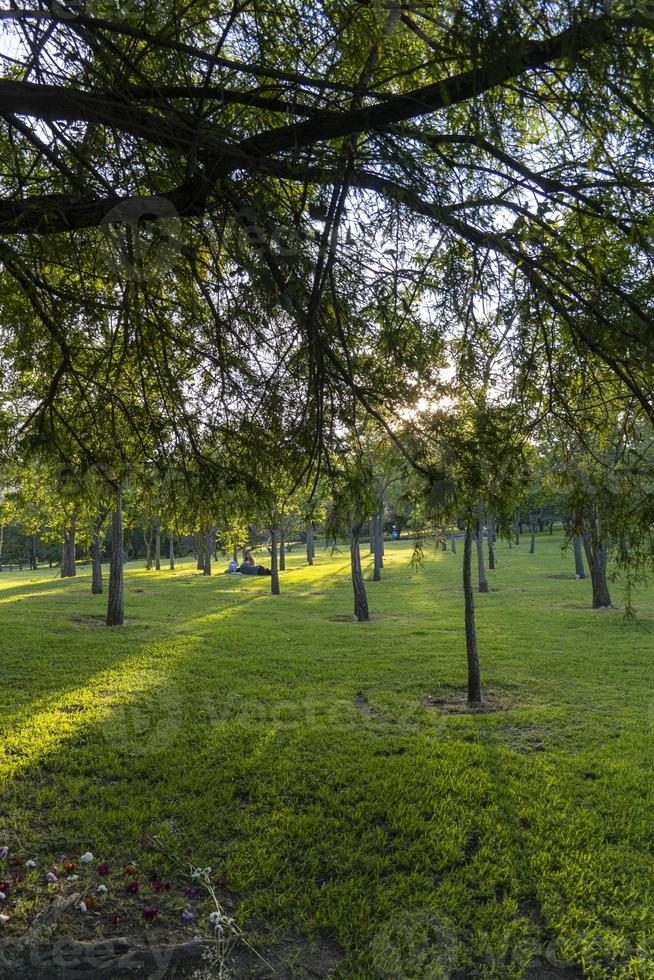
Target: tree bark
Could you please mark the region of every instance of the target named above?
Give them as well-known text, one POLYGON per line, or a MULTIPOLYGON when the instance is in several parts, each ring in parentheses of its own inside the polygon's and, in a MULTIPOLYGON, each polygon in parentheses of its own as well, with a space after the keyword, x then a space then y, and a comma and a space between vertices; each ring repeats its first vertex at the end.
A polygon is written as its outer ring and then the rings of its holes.
POLYGON ((211 576, 212 572, 213 529, 208 529, 205 533, 203 541, 203 575, 207 576, 211 576))
POLYGON ((380 569, 384 569, 384 556, 385 552, 384 545, 383 522, 383 515, 379 513, 376 519, 376 526, 375 545, 377 553, 377 559, 380 569))
POLYGON ((76 525, 77 517, 73 516, 69 525, 64 532, 64 541, 62 555, 61 578, 72 577, 76 577, 76 545, 75 541, 76 535, 76 525))
POLYGON ((169 570, 174 572, 175 568, 175 554, 174 537, 171 531, 169 537, 169 570))
POLYGON ((516 514, 515 518, 514 527, 514 542, 516 545, 520 545, 520 541, 521 525, 519 514, 516 514))
POLYGON ((144 539, 146 547, 146 570, 152 570, 152 535, 153 529, 150 521, 147 528, 148 532, 147 535, 144 527, 144 539))
POLYGON ((354 595, 354 615, 358 621, 369 621, 369 613, 365 586, 362 573, 359 541, 360 529, 360 525, 351 530, 350 539, 351 573, 354 595))
POLYGON ((590 572, 592 587, 592 609, 611 607, 611 602, 607 579, 607 542, 601 531, 598 520, 589 521, 584 531, 583 540, 590 572))
POLYGON ((161 526, 158 520, 156 526, 155 549, 155 567, 156 571, 161 571, 161 526))
POLYGON ((92 570, 92 594, 103 594, 103 589, 102 567, 101 564, 100 528, 98 527, 93 529, 91 548, 92 570))
POLYGON ((123 574, 123 531, 122 508, 122 493, 119 491, 114 512, 112 518, 112 535, 110 561, 108 604, 106 626, 119 626, 124 624, 124 597, 123 574))
POLYGON ((574 537, 575 574, 577 579, 585 579, 586 575, 583 558, 583 550, 582 538, 580 534, 575 532, 574 537))
POLYGON ((479 593, 489 593, 489 586, 486 573, 483 542, 484 522, 484 515, 483 502, 478 500, 477 507, 477 531, 476 538, 478 565, 479 593))
POLYGON ((204 533, 201 529, 197 536, 197 570, 204 571, 204 533))
POLYGON ((488 558, 488 564, 489 570, 495 570, 495 553, 494 549, 495 535, 495 531, 494 516, 489 515, 487 523, 487 536, 488 558))
POLYGON ((314 529, 312 524, 308 524, 306 530, 306 542, 307 562, 309 566, 312 566, 314 561, 314 529))
POLYGON ((530 543, 530 549, 529 554, 535 554, 536 534, 536 521, 531 511, 529 515, 530 536, 531 534, 530 543))
POLYGON ((383 567, 382 546, 380 528, 381 530, 381 521, 379 515, 376 515, 373 521, 373 581, 381 581, 381 570, 383 567))
POLYGON ((466 526, 464 546, 463 577, 465 612, 465 624, 467 663, 467 699, 469 705, 476 705, 482 702, 478 648, 476 636, 474 601, 471 577, 471 561, 473 530, 472 524, 468 522, 466 526))
POLYGON ((278 554, 277 535, 275 529, 271 529, 271 595, 280 595, 280 587, 278 569, 278 554))
POLYGON ((282 524, 280 528, 280 536, 279 559, 279 568, 281 572, 286 570, 285 558, 286 554, 285 539, 285 532, 282 524))
POLYGON ((369 553, 374 556, 375 548, 376 518, 374 516, 369 522, 369 553))

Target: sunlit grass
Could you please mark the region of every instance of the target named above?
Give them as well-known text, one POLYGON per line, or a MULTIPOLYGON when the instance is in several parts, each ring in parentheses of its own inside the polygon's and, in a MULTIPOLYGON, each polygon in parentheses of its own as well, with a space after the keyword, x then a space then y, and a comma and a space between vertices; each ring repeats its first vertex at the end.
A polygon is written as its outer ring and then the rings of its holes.
POLYGON ((626 621, 620 611, 590 611, 590 584, 552 576, 572 573, 572 557, 562 555, 560 539, 541 535, 535 556, 500 542, 491 593, 477 599, 482 678, 490 701, 504 709, 482 715, 444 714, 427 706, 430 699, 456 700, 466 680, 459 556, 428 552, 425 569, 410 568, 411 544, 388 545, 383 581, 369 584, 371 624, 337 621, 352 612, 347 554, 320 550, 310 569, 300 548, 288 556, 280 597, 269 596, 269 579, 220 575, 205 579, 188 562, 174 572, 127 568, 125 628, 113 631, 102 626, 106 597, 91 597, 89 575, 60 583, 51 571, 0 574, 2 684, 0 694, 0 842, 20 843, 41 856, 87 847, 117 864, 127 859, 140 835, 160 833, 197 864, 225 868, 240 920, 267 933, 280 928, 329 935, 343 951, 342 977, 378 977, 385 949, 403 950, 405 975, 440 976, 434 936, 444 931, 458 969, 498 978, 520 978, 538 950, 584 965, 587 977, 654 977, 654 853, 652 763, 654 608, 651 588, 638 597, 639 621, 626 621), (411 973, 410 961, 421 956, 423 973, 411 973))

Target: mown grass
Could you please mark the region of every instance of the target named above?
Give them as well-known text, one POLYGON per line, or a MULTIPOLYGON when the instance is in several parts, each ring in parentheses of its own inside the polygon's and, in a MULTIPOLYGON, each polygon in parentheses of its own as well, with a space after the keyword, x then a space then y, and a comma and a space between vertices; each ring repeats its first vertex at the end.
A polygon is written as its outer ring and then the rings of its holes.
MULTIPOLYGON (((61 582, 50 571, 0 575, 0 842, 47 860, 88 848, 116 866, 129 860, 140 836, 156 834, 192 863, 224 870, 228 900, 260 943, 287 933, 330 936, 343 953, 338 976, 355 978, 480 976, 518 979, 540 962, 570 962, 588 977, 653 978, 654 972, 653 599, 651 587, 638 597, 639 619, 627 622, 620 611, 591 611, 589 582, 552 577, 572 573, 572 557, 561 553, 561 538, 539 535, 536 555, 501 542, 490 594, 476 598, 482 679, 494 711, 473 715, 425 706, 432 701, 456 701, 466 681, 459 556, 428 553, 424 569, 410 568, 411 544, 388 545, 383 581, 369 584, 371 624, 337 621, 352 608, 347 555, 320 551, 312 570, 293 552, 279 598, 269 596, 269 580, 197 575, 190 562, 173 574, 129 567, 126 583, 127 626, 115 631, 101 627, 105 598, 91 596, 88 575, 61 582)), ((13 919, 27 919, 36 906, 26 900, 13 919)))

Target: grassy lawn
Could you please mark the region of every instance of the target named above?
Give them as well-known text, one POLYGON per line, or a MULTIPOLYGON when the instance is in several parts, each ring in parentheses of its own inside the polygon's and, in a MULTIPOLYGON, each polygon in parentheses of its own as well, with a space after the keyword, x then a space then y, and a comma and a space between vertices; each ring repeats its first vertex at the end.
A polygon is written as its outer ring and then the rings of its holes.
MULTIPOLYGON (((320 551, 314 568, 305 567, 301 552, 289 555, 280 598, 268 595, 269 579, 197 575, 189 560, 173 574, 128 566, 125 628, 111 631, 101 627, 106 597, 91 597, 89 575, 62 582, 50 571, 0 574, 0 845, 39 861, 32 890, 16 887, 5 903, 12 913, 6 928, 19 933, 45 900, 42 869, 89 849, 114 870, 134 860, 145 875, 165 859, 139 841, 155 834, 181 861, 214 868, 226 903, 261 952, 288 936, 321 937, 340 953, 339 977, 547 977, 546 964, 572 964, 556 976, 654 978, 653 592, 638 595, 639 620, 626 622, 620 611, 591 611, 589 583, 569 579, 574 559, 561 553, 561 538, 538 537, 537 554, 499 542, 490 594, 476 598, 483 684, 493 711, 472 716, 459 709, 465 674, 460 555, 428 553, 424 569, 410 569, 410 544, 388 544, 383 582, 368 584, 371 624, 342 621, 351 609, 348 556, 320 551)), ((123 935, 147 899, 146 885, 132 903, 112 876, 107 901, 85 919, 68 919, 59 928, 87 935, 123 935), (110 911, 125 917, 112 926, 110 911)), ((187 903, 174 885, 153 927, 163 935, 183 935, 178 913, 187 903)), ((204 928, 206 910, 198 898, 190 931, 204 928)))

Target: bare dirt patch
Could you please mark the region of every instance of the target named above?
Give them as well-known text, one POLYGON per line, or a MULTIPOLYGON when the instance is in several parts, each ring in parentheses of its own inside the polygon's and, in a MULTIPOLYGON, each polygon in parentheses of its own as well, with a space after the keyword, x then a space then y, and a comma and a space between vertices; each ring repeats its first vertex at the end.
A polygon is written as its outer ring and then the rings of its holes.
POLYGON ((513 710, 521 706, 508 692, 491 689, 483 691, 483 703, 479 705, 469 705, 467 701, 467 691, 463 689, 451 689, 446 693, 430 695, 422 702, 427 709, 438 711, 443 714, 456 715, 466 714, 477 715, 513 710))
POLYGON ((320 935, 311 940, 304 936, 289 934, 278 939, 270 946, 263 940, 254 939, 253 945, 265 960, 264 962, 251 950, 240 944, 234 948, 226 963, 229 976, 237 980, 268 980, 271 976, 279 980, 310 980, 310 978, 329 978, 335 975, 338 968, 342 961, 342 952, 334 941, 326 935, 320 935))
POLYGON ((361 714, 367 717, 373 718, 377 716, 377 712, 372 708, 364 694, 360 692, 358 692, 354 700, 355 707, 361 714))
MULTIPOLYGON (((71 616, 70 621, 78 625, 97 627, 105 627, 106 623, 106 618, 104 614, 91 614, 87 615, 79 615, 71 616)), ((125 618, 123 625, 134 625, 141 622, 138 618, 125 618)))

